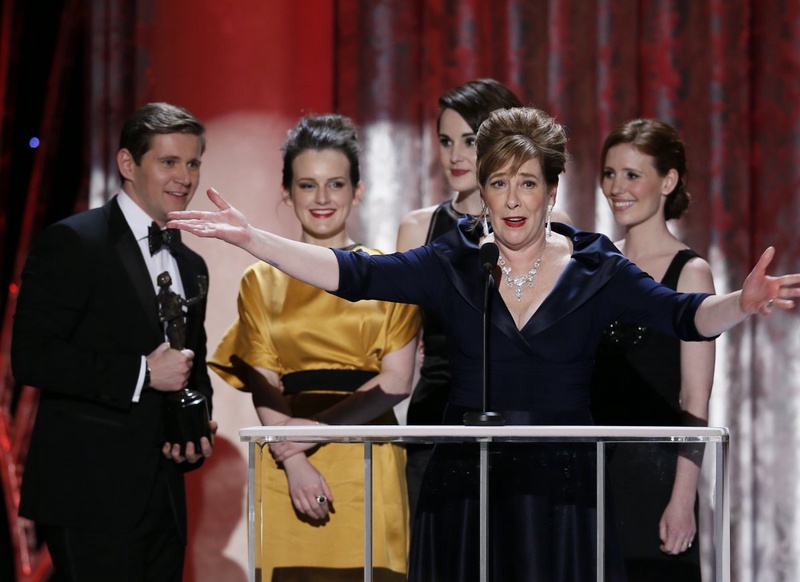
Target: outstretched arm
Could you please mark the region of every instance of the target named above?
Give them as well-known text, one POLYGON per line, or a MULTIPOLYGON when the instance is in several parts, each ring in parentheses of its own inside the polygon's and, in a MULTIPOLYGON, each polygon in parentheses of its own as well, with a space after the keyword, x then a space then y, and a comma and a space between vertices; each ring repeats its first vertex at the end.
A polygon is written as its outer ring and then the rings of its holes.
POLYGON ((741 290, 718 296, 711 296, 705 299, 696 312, 695 321, 698 332, 706 337, 713 337, 735 326, 752 314, 759 313, 768 315, 775 309, 789 310, 795 307, 795 299, 800 297, 800 273, 774 277, 766 275, 766 271, 775 253, 774 247, 769 247, 763 253, 756 265, 746 279, 741 290))
POLYGON ((336 291, 339 286, 339 270, 338 263, 333 252, 326 248, 290 240, 253 227, 242 213, 228 203, 214 188, 207 190, 207 195, 218 209, 217 211, 182 211, 169 213, 168 227, 181 229, 203 238, 216 238, 241 248, 255 257, 272 265, 290 276, 327 291, 336 291))

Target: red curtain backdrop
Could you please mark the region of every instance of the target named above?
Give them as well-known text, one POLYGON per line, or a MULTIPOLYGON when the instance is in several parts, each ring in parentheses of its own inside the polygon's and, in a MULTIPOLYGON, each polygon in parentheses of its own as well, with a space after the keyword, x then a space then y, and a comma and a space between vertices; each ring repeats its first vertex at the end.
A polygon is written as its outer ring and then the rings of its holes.
MULTIPOLYGON (((346 45, 338 47, 337 105, 368 128, 390 113, 395 124, 419 124, 419 134, 392 146, 411 150, 424 143, 422 161, 406 169, 397 210, 429 204, 446 196, 433 158, 436 97, 447 88, 475 77, 492 76, 512 86, 524 101, 553 113, 569 130, 572 162, 560 186, 559 200, 580 227, 610 231, 604 203, 597 204, 598 151, 606 132, 616 124, 635 117, 659 117, 675 125, 686 141, 690 168, 689 190, 694 198, 689 214, 675 226, 687 243, 711 260, 719 292, 737 288, 766 245, 776 245, 779 253, 771 268, 777 273, 800 270, 798 160, 800 156, 800 2, 789 0, 727 2, 723 0, 616 0, 607 2, 496 0, 492 2, 443 0, 421 2, 341 0, 338 4, 338 25, 356 33, 341 35, 346 45)), ((732 579, 737 580, 800 579, 798 528, 798 393, 800 381, 798 313, 750 321, 720 339, 711 416, 711 423, 732 428, 732 579)), ((380 211, 368 212, 364 229, 377 237, 380 211)), ((387 172, 383 167, 380 174, 366 176, 374 192, 387 172)), ((381 222, 394 226, 401 212, 381 222)))
MULTIPOLYGON (((635 117, 659 117, 677 126, 687 144, 691 211, 674 227, 688 244, 711 261, 718 292, 738 288, 766 245, 778 247, 773 272, 800 271, 800 23, 800 0, 321 0, 294 2, 247 0, 230 4, 201 0, 140 0, 133 4, 112 0, 85 0, 84 16, 94 19, 86 100, 92 122, 91 163, 105 197, 116 175, 103 154, 113 150, 120 119, 146 100, 167 100, 186 106, 209 125, 209 145, 195 207, 206 207, 203 191, 215 185, 259 223, 291 236, 297 232, 291 214, 282 209, 278 192, 279 148, 287 130, 304 112, 333 110, 352 116, 361 128, 367 194, 354 227, 361 241, 392 251, 398 222, 407 211, 448 197, 435 157, 437 97, 450 87, 477 77, 493 77, 513 87, 523 101, 552 113, 569 129, 571 161, 559 189, 558 202, 581 228, 617 234, 598 192, 598 156, 603 137, 614 125, 635 117)), ((800 487, 800 371, 800 310, 748 322, 720 338, 710 424, 731 427, 732 580, 765 582, 800 579, 800 487)), ((242 580, 247 558, 243 519, 246 460, 236 430, 254 422, 251 402, 216 379, 215 412, 222 424, 217 458, 190 478, 192 534, 186 580, 242 580)), ((209 259, 214 314, 209 324, 209 346, 212 350, 234 316, 238 277, 250 259, 201 240, 191 244, 209 259)), ((0 66, 2 98, 19 74, 0 66)), ((6 339, 0 354, 6 393, 9 388, 6 339)), ((24 242, 41 223, 22 234, 24 242)), ((0 46, 6 56, 9 35, 0 46)))
MULTIPOLYGON (((800 40, 800 3, 796 0, 614 0, 609 2, 504 0, 339 0, 330 4, 333 30, 329 75, 331 108, 354 118, 362 128, 367 195, 356 226, 362 240, 392 251, 398 221, 406 211, 447 197, 435 158, 436 98, 449 87, 473 78, 490 76, 509 84, 525 102, 549 111, 568 127, 572 160, 560 186, 559 201, 581 228, 612 230, 604 203, 598 204, 598 153, 604 136, 614 125, 634 117, 659 117, 675 125, 686 141, 690 167, 689 189, 694 198, 689 215, 675 226, 687 243, 711 260, 719 291, 737 288, 766 245, 779 247, 774 271, 800 270, 798 195, 800 40)), ((800 471, 793 453, 800 438, 796 417, 800 377, 797 373, 798 314, 782 315, 743 325, 720 340, 711 423, 732 428, 733 572, 734 580, 800 579, 800 542, 788 533, 796 527, 795 490, 800 471)), ((282 54, 261 55, 260 66, 242 66, 242 38, 256 27, 250 25, 235 29, 240 41, 226 46, 220 86, 231 89, 246 79, 263 84, 265 70, 294 59, 294 45, 286 44, 282 54)), ((295 21, 275 9, 268 22, 283 18, 286 39, 302 34, 307 57, 328 49, 324 41, 305 29, 314 19, 295 21)), ((311 80, 284 88, 292 103, 321 93, 311 80)), ((189 74, 181 86, 188 92, 204 85, 189 74)), ((237 104, 209 99, 216 112, 237 104)), ((210 19, 226 22, 225 8, 210 19)), ((273 108, 272 102, 262 100, 258 108, 273 108)), ((161 49, 162 56, 172 50, 171 42, 161 49)))

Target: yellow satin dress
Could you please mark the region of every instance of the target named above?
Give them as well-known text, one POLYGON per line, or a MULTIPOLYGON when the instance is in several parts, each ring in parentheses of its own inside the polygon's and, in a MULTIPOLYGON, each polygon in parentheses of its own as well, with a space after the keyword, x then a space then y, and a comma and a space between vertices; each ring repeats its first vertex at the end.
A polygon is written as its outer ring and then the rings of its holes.
MULTIPOLYGON (((355 370, 380 372, 382 356, 406 345, 417 333, 420 324, 417 306, 374 301, 349 302, 291 278, 264 262, 249 267, 242 278, 238 303, 239 317, 227 331, 208 365, 234 388, 246 390, 247 370, 250 366, 273 370, 281 376, 313 370, 355 370)), ((335 498, 329 520, 323 523, 312 521, 294 512, 285 472, 273 459, 266 445, 256 456, 256 567, 261 580, 363 580, 364 547, 363 444, 329 444, 307 452, 310 463, 324 476, 335 498)), ((373 445, 373 564, 376 580, 404 580, 407 569, 409 534, 404 448, 394 444, 373 445)), ((317 388, 287 397, 294 416, 309 417, 349 394, 317 388)), ((396 422, 390 410, 389 414, 373 422, 396 422)), ((379 251, 357 247, 373 254, 379 251)))

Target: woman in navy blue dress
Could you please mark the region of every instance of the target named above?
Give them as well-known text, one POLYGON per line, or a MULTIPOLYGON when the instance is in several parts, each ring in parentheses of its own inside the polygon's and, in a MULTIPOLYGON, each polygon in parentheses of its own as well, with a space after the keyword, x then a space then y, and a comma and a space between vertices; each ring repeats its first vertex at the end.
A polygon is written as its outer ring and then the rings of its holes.
MULTIPOLYGON (((398 229, 396 250, 404 251, 424 245, 454 228, 461 217, 478 215, 483 211, 476 171, 476 134, 481 123, 496 109, 522 106, 520 99, 507 87, 493 78, 470 80, 445 92, 439 99, 439 113, 436 123, 440 167, 453 194, 451 198, 437 205, 413 210, 403 218, 398 229)), ((406 423, 410 425, 441 425, 451 383, 449 362, 446 355, 447 344, 445 334, 434 313, 422 312, 421 359, 417 383, 407 406, 406 423)), ((406 471, 411 521, 413 523, 423 476, 432 453, 433 445, 428 443, 408 443, 406 471)))
MULTIPOLYGON (((776 251, 767 249, 740 290, 726 295, 680 294, 655 282, 622 255, 606 237, 549 221, 549 209, 555 202, 558 179, 566 162, 564 129, 545 113, 529 107, 495 111, 480 128, 477 138, 479 184, 494 233, 480 243, 495 242, 500 253, 491 294, 490 367, 491 409, 505 414, 507 424, 590 425, 589 386, 595 351, 604 329, 615 320, 645 322, 650 328, 688 340, 710 339, 754 314, 795 307, 800 274, 771 278, 764 273, 776 251)), ((352 300, 369 298, 418 304, 438 314, 446 333, 453 380, 445 422, 462 425, 463 413, 482 409, 482 360, 483 276, 477 243, 471 241, 468 222, 426 246, 382 257, 305 245, 254 228, 213 189, 208 194, 219 210, 172 213, 170 225, 204 237, 216 237, 240 247, 294 277, 352 300)), ((490 576, 492 580, 582 581, 595 579, 595 478, 592 448, 511 444, 493 448, 491 471, 490 576)), ((478 579, 477 457, 472 446, 450 445, 435 450, 424 481, 412 542, 409 579, 421 581, 478 579)), ((613 555, 606 580, 624 579, 618 553, 613 555)))
MULTIPOLYGON (((439 99, 440 110, 436 127, 439 143, 439 163, 453 196, 441 204, 415 210, 406 215, 398 228, 397 251, 404 251, 424 245, 453 229, 460 218, 478 216, 484 211, 477 174, 476 136, 480 126, 494 110, 521 106, 520 100, 508 87, 493 79, 484 78, 469 81, 445 92, 439 99)), ((407 425, 432 425, 441 424, 451 384, 450 364, 447 358, 447 345, 446 336, 434 313, 422 312, 423 324, 421 338, 422 358, 418 380, 407 407, 407 425)), ((413 522, 422 479, 433 448, 431 444, 407 444, 407 476, 410 514, 413 522)), ((564 211, 553 209, 553 220, 568 223, 572 222, 564 211)), ((478 228, 472 233, 477 241, 481 233, 478 228)))

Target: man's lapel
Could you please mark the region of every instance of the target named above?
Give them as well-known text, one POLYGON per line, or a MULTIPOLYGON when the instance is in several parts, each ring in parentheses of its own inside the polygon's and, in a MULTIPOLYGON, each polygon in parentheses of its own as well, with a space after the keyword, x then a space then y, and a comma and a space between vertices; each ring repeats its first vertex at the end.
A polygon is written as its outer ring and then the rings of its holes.
POLYGON ((153 284, 150 280, 150 276, 139 246, 124 217, 115 197, 108 203, 109 219, 109 242, 120 261, 129 278, 132 287, 135 291, 152 332, 159 342, 163 340, 163 334, 158 318, 158 309, 153 284))

